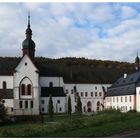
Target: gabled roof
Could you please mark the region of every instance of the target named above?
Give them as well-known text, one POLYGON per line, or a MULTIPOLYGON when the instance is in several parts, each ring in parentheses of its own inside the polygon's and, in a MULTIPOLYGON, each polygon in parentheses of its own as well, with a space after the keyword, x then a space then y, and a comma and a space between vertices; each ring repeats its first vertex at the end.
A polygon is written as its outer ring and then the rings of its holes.
POLYGON ((139 71, 135 73, 133 73, 131 74, 126 76, 126 78, 123 77, 125 76, 123 76, 117 80, 113 85, 112 83, 112 86, 108 88, 106 96, 117 96, 128 95, 132 95, 136 94, 136 87, 140 82, 140 71, 139 71))
POLYGON ((120 78, 113 84, 112 85, 110 88, 115 87, 127 85, 135 83, 135 84, 139 82, 140 82, 140 71, 139 71, 135 73, 133 73, 131 74, 126 76, 126 77, 125 79, 123 75, 121 78, 120 78))
POLYGON ((41 97, 49 97, 51 93, 52 98, 53 97, 65 97, 66 95, 64 92, 63 87, 41 87, 41 97))
POLYGON ((3 57, 1 58, 0 59, 0 75, 13 75, 13 73, 15 69, 15 68, 18 64, 20 62, 21 58, 11 57, 3 57))
POLYGON ((130 95, 135 95, 136 93, 136 85, 134 84, 129 84, 131 85, 127 85, 114 88, 108 88, 107 92, 106 97, 111 96, 117 96, 130 95))
POLYGON ((17 65, 14 69, 17 70, 18 67, 21 62, 22 64, 22 60, 24 62, 25 59, 29 59, 29 60, 33 65, 37 72, 38 71, 39 72, 38 68, 36 67, 32 59, 26 54, 24 55, 23 56, 17 65))
POLYGON ((13 89, 0 89, 0 98, 7 99, 13 99, 13 89))

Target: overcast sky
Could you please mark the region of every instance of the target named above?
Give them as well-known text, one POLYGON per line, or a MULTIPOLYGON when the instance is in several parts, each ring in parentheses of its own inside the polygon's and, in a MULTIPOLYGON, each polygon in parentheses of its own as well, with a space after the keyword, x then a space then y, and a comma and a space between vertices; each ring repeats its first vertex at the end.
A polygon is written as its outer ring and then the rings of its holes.
POLYGON ((82 57, 94 59, 110 60, 123 61, 133 62, 137 52, 138 51, 140 55, 140 3, 90 3, 0 3, 0 56, 22 56, 22 42, 25 38, 25 30, 27 27, 27 15, 29 8, 31 12, 31 26, 33 33, 33 39, 36 44, 36 56, 51 57, 51 58, 70 57, 82 57))

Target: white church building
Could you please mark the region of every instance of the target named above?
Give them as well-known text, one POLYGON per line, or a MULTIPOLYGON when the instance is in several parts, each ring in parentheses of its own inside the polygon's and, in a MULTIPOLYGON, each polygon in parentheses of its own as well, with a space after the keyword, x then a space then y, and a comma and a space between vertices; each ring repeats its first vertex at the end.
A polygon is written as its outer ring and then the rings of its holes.
POLYGON ((49 95, 52 95, 54 110, 55 113, 67 113, 67 104, 68 96, 71 96, 72 112, 74 113, 76 109, 77 96, 80 96, 82 104, 82 112, 93 112, 98 110, 102 110, 105 106, 105 95, 107 88, 111 86, 110 84, 96 84, 88 83, 84 84, 76 83, 64 83, 63 77, 59 76, 59 77, 52 74, 51 76, 47 76, 46 66, 47 64, 39 58, 35 58, 35 44, 32 38, 32 31, 30 25, 30 16, 28 16, 28 25, 26 31, 26 37, 22 44, 22 48, 23 56, 20 58, 1 58, 0 63, 0 98, 2 98, 5 106, 8 110, 8 113, 12 115, 36 115, 43 114, 48 112, 48 105, 49 95), (6 61, 9 65, 6 65, 6 61))

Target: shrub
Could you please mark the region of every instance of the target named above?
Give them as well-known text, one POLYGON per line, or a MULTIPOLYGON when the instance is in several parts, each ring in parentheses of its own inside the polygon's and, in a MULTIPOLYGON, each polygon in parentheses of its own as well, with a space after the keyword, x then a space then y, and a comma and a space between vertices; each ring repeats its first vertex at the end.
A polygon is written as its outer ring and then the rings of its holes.
POLYGON ((121 109, 116 109, 108 108, 110 109, 105 109, 102 111, 97 112, 100 114, 103 113, 121 113, 120 110, 121 109))
POLYGON ((128 113, 134 113, 138 112, 134 109, 135 110, 129 110, 128 113))
POLYGON ((7 110, 4 105, 4 104, 0 102, 0 126, 5 124, 8 120, 7 110))

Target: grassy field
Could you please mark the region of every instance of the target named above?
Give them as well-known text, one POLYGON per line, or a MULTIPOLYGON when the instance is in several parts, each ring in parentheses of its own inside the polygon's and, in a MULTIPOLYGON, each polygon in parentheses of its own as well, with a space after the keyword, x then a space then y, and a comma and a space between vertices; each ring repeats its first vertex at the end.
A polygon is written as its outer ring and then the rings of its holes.
POLYGON ((80 116, 74 115, 70 117, 66 115, 55 115, 53 119, 49 118, 49 116, 45 115, 44 118, 44 123, 40 124, 41 123, 32 123, 26 122, 10 124, 6 126, 1 126, 0 129, 0 137, 105 137, 128 130, 140 129, 140 113, 124 113, 114 112, 112 113, 100 113, 96 115, 92 116, 88 116, 84 115, 80 116))

